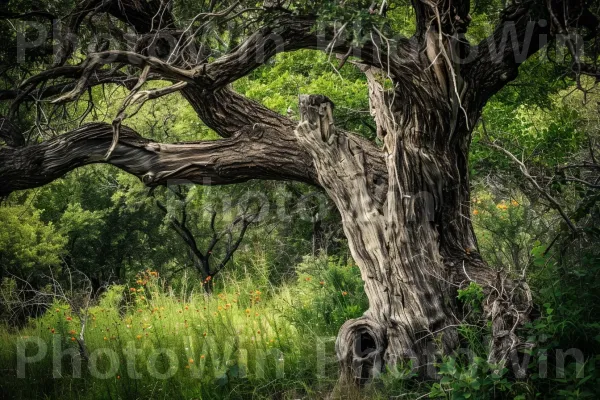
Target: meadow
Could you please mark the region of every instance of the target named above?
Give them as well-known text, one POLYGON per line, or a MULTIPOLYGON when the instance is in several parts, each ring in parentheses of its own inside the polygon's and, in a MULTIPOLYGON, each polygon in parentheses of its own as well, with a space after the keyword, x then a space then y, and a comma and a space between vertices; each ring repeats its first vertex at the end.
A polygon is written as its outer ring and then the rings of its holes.
POLYGON ((0 362, 5 367, 0 387, 20 398, 32 398, 32 392, 44 397, 71 399, 92 398, 248 398, 295 398, 306 395, 318 397, 331 388, 337 377, 334 344, 337 329, 347 319, 359 316, 365 310, 366 302, 357 267, 322 258, 311 261, 311 273, 301 273, 296 283, 279 287, 258 287, 249 279, 224 277, 209 296, 203 287, 206 283, 193 280, 175 290, 154 271, 143 271, 128 286, 114 285, 102 294, 98 303, 75 313, 68 303, 56 301, 42 314, 20 330, 4 328, 0 331, 0 362))

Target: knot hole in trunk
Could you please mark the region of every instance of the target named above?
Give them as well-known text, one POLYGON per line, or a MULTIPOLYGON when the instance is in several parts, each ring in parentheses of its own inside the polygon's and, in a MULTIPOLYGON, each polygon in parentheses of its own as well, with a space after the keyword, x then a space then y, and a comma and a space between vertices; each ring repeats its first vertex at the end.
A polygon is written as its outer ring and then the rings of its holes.
POLYGON ((379 324, 365 317, 362 317, 357 319, 348 321, 342 326, 336 342, 336 350, 342 372, 342 378, 348 383, 354 383, 362 386, 380 373, 383 368, 383 358, 386 348, 386 344, 385 333, 379 324))

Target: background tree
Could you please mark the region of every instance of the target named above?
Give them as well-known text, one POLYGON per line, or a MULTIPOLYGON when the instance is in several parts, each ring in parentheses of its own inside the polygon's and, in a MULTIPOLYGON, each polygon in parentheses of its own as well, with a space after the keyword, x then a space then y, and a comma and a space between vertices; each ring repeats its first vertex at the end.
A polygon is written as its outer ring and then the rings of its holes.
POLYGON ((190 223, 188 207, 190 200, 187 193, 179 188, 170 190, 171 198, 176 200, 177 204, 171 210, 159 199, 155 200, 158 208, 163 212, 171 227, 186 245, 194 267, 204 283, 205 288, 209 294, 212 290, 213 278, 222 271, 230 261, 241 243, 250 225, 258 219, 264 204, 257 204, 258 210, 252 210, 252 205, 247 204, 222 230, 218 230, 217 223, 218 212, 214 209, 204 210, 210 214, 208 225, 209 229, 204 246, 198 243, 198 239, 194 233, 190 223), (219 249, 221 254, 216 255, 219 249))

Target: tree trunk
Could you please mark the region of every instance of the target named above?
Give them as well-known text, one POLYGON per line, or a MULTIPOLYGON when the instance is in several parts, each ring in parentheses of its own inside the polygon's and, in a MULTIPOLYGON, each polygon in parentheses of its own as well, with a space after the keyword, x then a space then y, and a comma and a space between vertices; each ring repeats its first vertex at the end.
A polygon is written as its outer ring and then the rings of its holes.
POLYGON ((459 322, 455 299, 457 289, 473 280, 485 287, 490 296, 485 307, 494 321, 494 336, 499 336, 490 355, 490 361, 499 361, 515 350, 514 331, 506 331, 525 319, 520 314, 504 313, 515 301, 491 293, 490 287, 496 286, 497 274, 485 266, 477 254, 475 241, 469 217, 469 196, 466 164, 468 147, 464 141, 452 147, 447 133, 453 131, 450 107, 438 104, 430 107, 418 108, 418 102, 413 101, 410 107, 401 108, 392 102, 386 109, 384 102, 376 104, 372 101, 383 141, 389 177, 385 201, 373 196, 375 183, 369 180, 363 150, 343 132, 335 129, 332 117, 333 104, 325 96, 300 96, 301 121, 295 133, 299 141, 313 157, 319 180, 339 210, 352 255, 360 268, 370 306, 362 317, 348 321, 341 327, 336 343, 336 350, 342 371, 341 382, 363 384, 387 367, 411 360, 416 367, 423 368, 435 351, 449 352, 458 346, 459 339, 455 326, 459 322))

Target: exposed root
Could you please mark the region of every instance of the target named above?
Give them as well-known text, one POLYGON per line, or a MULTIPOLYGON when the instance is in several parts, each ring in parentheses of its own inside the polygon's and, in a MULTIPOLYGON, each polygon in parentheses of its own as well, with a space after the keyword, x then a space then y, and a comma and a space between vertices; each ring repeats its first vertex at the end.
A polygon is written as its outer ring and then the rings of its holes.
POLYGON ((473 281, 483 288, 485 296, 483 307, 485 322, 491 321, 491 338, 489 344, 488 362, 501 368, 510 363, 515 377, 520 379, 526 377, 526 368, 519 367, 517 351, 532 347, 532 343, 525 343, 517 334, 517 330, 530 320, 530 314, 533 308, 533 302, 530 289, 525 281, 512 279, 504 271, 494 271, 481 262, 477 261, 463 265, 453 279, 459 289, 473 281))

